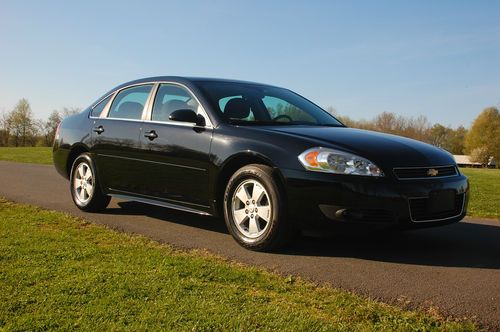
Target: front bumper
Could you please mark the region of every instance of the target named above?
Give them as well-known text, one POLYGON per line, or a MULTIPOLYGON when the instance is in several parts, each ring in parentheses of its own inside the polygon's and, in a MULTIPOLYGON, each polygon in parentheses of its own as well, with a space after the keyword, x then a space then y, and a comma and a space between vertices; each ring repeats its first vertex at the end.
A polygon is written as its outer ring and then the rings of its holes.
POLYGON ((395 178, 387 177, 380 178, 348 175, 342 175, 285 169, 282 173, 284 179, 288 205, 289 218, 303 228, 307 228, 328 225, 335 223, 384 223, 397 225, 407 228, 432 226, 446 224, 459 221, 466 215, 469 193, 469 186, 467 178, 461 174, 452 177, 412 180, 399 180, 395 178), (426 215, 421 209, 436 193, 445 192, 454 192, 456 200, 456 210, 426 215))

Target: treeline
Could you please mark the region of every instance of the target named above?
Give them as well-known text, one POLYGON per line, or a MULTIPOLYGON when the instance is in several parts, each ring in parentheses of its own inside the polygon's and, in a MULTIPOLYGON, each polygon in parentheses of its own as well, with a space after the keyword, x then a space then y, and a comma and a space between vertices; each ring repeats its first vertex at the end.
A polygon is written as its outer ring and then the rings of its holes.
POLYGON ((54 110, 50 115, 47 120, 35 119, 29 103, 26 99, 21 99, 12 111, 0 113, 0 146, 12 146, 16 147, 33 146, 52 146, 56 130, 58 125, 64 117, 80 112, 80 108, 64 108, 60 111, 54 110))
POLYGON ((498 108, 494 107, 490 107, 483 110, 473 122, 469 130, 462 126, 454 128, 440 124, 431 124, 425 116, 413 117, 409 117, 388 112, 381 113, 370 120, 354 120, 346 116, 337 114, 333 107, 327 107, 327 111, 333 114, 341 121, 349 127, 378 131, 408 137, 432 144, 448 151, 453 154, 465 155, 470 155, 472 161, 479 162, 486 165, 489 162, 493 160, 497 161, 497 166, 500 159, 500 114, 498 108))
MULTIPOLYGON (((333 114, 341 121, 349 127, 378 131, 408 137, 429 143, 444 149, 453 154, 467 154, 474 161, 486 164, 493 159, 499 164, 500 156, 500 113, 497 107, 490 107, 483 110, 473 122, 469 130, 462 126, 455 128, 438 124, 431 124, 425 116, 409 117, 387 112, 382 113, 369 120, 355 120, 337 113, 333 107, 327 107, 327 111, 333 114)), ((2 113, 0 119, 0 146, 51 146, 53 142, 58 123, 66 116, 80 112, 80 108, 64 108, 60 111, 54 110, 46 120, 35 119, 29 103, 26 99, 21 99, 12 111, 2 113)))

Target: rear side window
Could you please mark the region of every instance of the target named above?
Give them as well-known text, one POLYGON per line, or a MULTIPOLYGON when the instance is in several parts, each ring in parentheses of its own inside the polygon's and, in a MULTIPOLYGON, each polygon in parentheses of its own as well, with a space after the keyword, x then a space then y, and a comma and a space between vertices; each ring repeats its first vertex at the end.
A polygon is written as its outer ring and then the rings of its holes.
POLYGON ((99 117, 106 106, 109 102, 110 98, 111 100, 112 95, 110 95, 99 103, 92 109, 91 114, 92 117, 99 117))
POLYGON ((132 119, 139 120, 142 118, 142 113, 150 92, 153 85, 151 84, 149 85, 145 85, 137 86, 125 89, 119 92, 115 98, 111 106, 108 116, 110 118, 132 119))

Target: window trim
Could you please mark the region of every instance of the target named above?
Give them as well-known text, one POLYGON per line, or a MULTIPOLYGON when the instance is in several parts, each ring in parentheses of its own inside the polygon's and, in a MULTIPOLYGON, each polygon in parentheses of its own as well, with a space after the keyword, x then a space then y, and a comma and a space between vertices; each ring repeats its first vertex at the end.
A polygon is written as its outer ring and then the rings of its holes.
POLYGON ((153 82, 145 82, 143 83, 133 84, 119 89, 115 91, 113 96, 112 98, 106 107, 101 114, 99 118, 113 119, 117 120, 130 121, 143 121, 144 119, 145 112, 146 112, 149 105, 149 101, 151 97, 151 94, 155 87, 155 83, 153 82), (142 111, 140 119, 117 118, 113 117, 114 118, 109 118, 109 113, 114 102, 118 94, 124 90, 140 86, 145 86, 147 85, 151 85, 151 90, 150 90, 142 111))
POLYGON ((147 82, 144 82, 128 85, 118 89, 108 94, 97 102, 91 107, 91 110, 104 100, 110 96, 111 98, 101 113, 99 117, 95 117, 91 116, 92 112, 88 113, 90 114, 89 118, 94 119, 103 119, 123 121, 144 122, 158 124, 164 124, 180 126, 195 127, 210 129, 214 128, 212 120, 197 96, 191 89, 184 84, 172 81, 151 81, 147 82), (155 121, 151 120, 153 106, 160 84, 169 84, 178 86, 186 90, 194 97, 198 104, 200 109, 200 113, 205 119, 205 126, 201 126, 191 123, 172 121, 155 121), (111 106, 117 95, 117 94, 126 89, 138 86, 149 85, 153 85, 150 92, 142 113, 141 119, 110 118, 108 116, 111 106))
POLYGON ((146 114, 144 118, 144 122, 150 123, 161 124, 165 124, 192 127, 196 127, 212 129, 213 125, 212 121, 199 99, 196 95, 190 88, 183 84, 178 82, 168 81, 157 81, 155 87, 152 92, 151 97, 150 103, 147 110, 146 114), (160 87, 163 84, 167 84, 177 86, 182 88, 186 90, 195 100, 197 102, 200 109, 200 113, 205 119, 205 126, 200 126, 194 123, 183 122, 173 121, 160 121, 152 120, 152 114, 155 100, 160 87))
POLYGON ((89 118, 93 119, 97 119, 100 118, 103 113, 107 113, 110 103, 114 98, 115 91, 110 93, 105 96, 106 97, 101 98, 90 107, 89 118), (99 116, 92 116, 92 113, 95 108, 102 103, 105 99, 109 98, 110 97, 111 97, 101 112, 99 116))

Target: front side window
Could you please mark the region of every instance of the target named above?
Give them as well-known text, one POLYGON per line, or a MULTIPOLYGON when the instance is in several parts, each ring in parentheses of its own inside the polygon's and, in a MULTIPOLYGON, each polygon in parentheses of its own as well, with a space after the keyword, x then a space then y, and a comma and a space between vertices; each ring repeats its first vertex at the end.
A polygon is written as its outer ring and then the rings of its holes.
POLYGON ((180 86, 172 84, 161 84, 155 97, 151 120, 156 121, 168 122, 170 114, 176 110, 185 109, 190 109, 197 113, 199 105, 195 98, 191 94, 191 93, 184 88, 180 86))
POLYGON ((249 83, 215 82, 206 81, 197 83, 200 89, 211 104, 212 108, 221 115, 228 122, 237 124, 288 125, 343 126, 340 122, 328 113, 308 100, 289 90, 281 88, 249 83))
POLYGON ((142 113, 144 108, 153 84, 137 86, 125 89, 119 92, 115 98, 111 106, 108 116, 110 118, 131 119, 140 120, 142 117, 142 113))
POLYGON ((113 95, 110 95, 95 106, 94 107, 91 112, 91 116, 94 117, 99 117, 104 109, 108 103, 112 96, 113 95))

